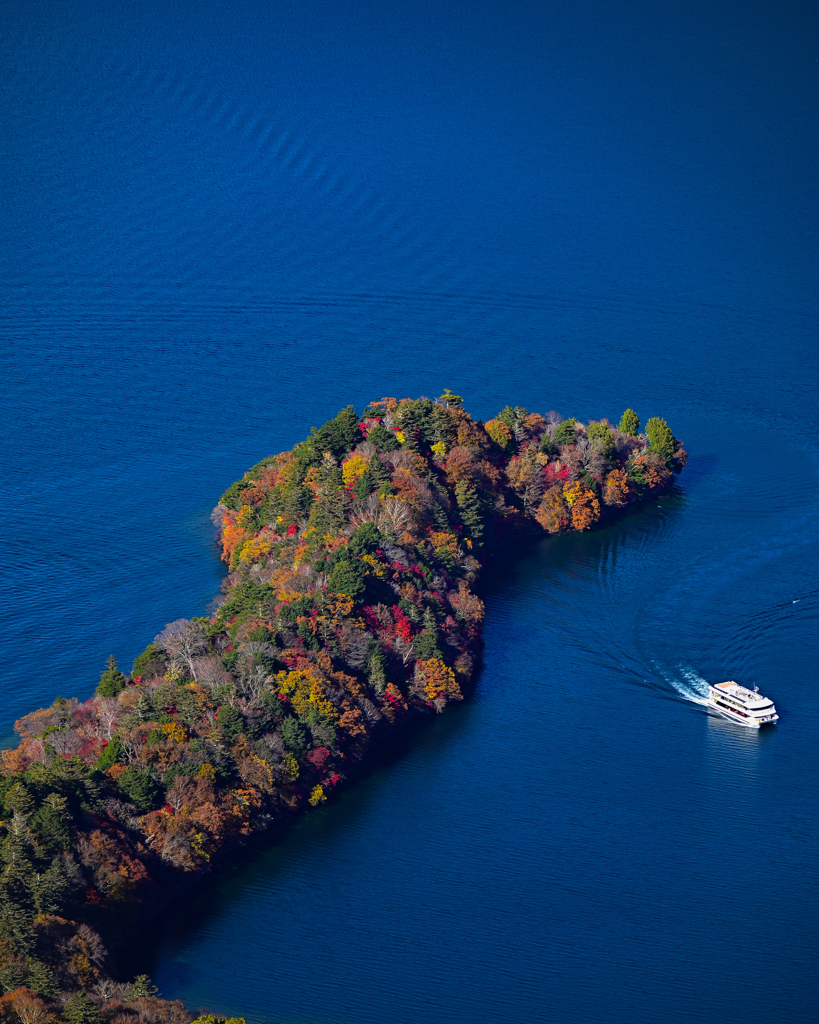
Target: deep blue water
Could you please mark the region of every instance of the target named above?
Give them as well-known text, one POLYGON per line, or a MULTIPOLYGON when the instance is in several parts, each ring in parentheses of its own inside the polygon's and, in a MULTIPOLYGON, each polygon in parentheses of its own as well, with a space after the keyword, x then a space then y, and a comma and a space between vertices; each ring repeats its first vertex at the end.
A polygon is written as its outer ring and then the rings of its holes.
POLYGON ((346 403, 456 389, 482 418, 509 402, 584 417, 663 414, 693 454, 678 493, 592 535, 549 540, 499 556, 486 574, 486 662, 473 700, 409 739, 357 786, 157 922, 142 960, 167 996, 271 1024, 461 1024, 815 1021, 819 1002, 817 795, 819 788, 819 459, 817 214, 819 17, 815 4, 786 2, 385 3, 381 0, 16 2, 0 9, 0 312, 4 615, 0 619, 4 736, 18 716, 60 694, 89 695, 109 652, 127 664, 169 619, 203 613, 221 579, 208 514, 223 488, 263 455, 287 448, 346 403), (687 700, 707 678, 757 683, 782 714, 776 730, 750 736, 687 700))

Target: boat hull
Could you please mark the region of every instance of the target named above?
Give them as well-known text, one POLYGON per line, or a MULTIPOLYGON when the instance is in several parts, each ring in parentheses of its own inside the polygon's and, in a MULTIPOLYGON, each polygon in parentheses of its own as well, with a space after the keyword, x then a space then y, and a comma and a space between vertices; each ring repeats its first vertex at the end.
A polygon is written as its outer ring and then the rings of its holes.
POLYGON ((742 717, 720 707, 713 702, 709 701, 708 705, 709 709, 724 718, 746 728, 757 729, 775 725, 778 720, 778 716, 773 716, 763 721, 749 717, 742 717))

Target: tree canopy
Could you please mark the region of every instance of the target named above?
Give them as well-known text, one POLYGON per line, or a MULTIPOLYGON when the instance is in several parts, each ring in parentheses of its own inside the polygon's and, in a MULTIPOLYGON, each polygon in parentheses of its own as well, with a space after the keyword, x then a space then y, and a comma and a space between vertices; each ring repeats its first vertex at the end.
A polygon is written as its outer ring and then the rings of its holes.
POLYGON ((633 408, 626 409, 621 418, 618 429, 623 433, 635 437, 639 434, 640 428, 640 422, 633 408))

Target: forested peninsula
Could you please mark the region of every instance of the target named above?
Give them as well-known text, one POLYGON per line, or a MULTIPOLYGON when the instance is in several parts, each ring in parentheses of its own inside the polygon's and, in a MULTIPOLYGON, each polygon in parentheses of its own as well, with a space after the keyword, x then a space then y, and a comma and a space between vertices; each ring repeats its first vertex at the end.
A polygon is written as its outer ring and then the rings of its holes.
POLYGON ((188 1024, 193 1015, 179 1002, 162 1000, 146 976, 119 982, 110 950, 190 881, 211 870, 224 854, 303 810, 322 804, 349 778, 371 748, 412 718, 438 713, 467 694, 480 659, 483 604, 473 589, 488 553, 510 539, 593 529, 633 504, 670 488, 687 455, 664 419, 654 417, 642 427, 630 408, 615 427, 605 419, 586 423, 509 406, 485 423, 470 418, 460 397, 448 391, 436 400, 383 398, 359 414, 349 406, 288 452, 266 458, 226 491, 213 514, 228 571, 211 616, 169 623, 137 658, 129 675, 111 657, 92 699, 61 698, 14 723, 21 744, 3 752, 0 779, 0 988, 0 1018, 18 1024, 138 1024, 188 1024))

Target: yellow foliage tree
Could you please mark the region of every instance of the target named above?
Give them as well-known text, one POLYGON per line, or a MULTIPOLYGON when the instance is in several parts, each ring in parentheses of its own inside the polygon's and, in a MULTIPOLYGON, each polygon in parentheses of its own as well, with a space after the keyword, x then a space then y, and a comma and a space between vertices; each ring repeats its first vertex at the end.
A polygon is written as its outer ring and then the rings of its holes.
POLYGON ((571 509, 582 493, 583 487, 580 481, 567 482, 564 485, 563 491, 565 500, 571 509))
POLYGON ((429 536, 429 540, 439 558, 441 558, 445 561, 453 562, 457 560, 458 556, 458 539, 454 534, 446 532, 434 531, 429 536))
POLYGON ((322 680, 302 670, 295 671, 283 671, 277 674, 276 680, 279 691, 289 698, 296 713, 300 715, 306 715, 312 707, 333 722, 338 720, 338 712, 334 704, 327 698, 325 689, 322 680))
POLYGON ((240 552, 241 562, 250 563, 257 561, 271 552, 274 542, 273 538, 264 534, 260 534, 246 541, 241 547, 240 552))
POLYGON ((434 701, 444 698, 450 700, 462 700, 463 696, 452 669, 439 659, 430 659, 417 662, 417 673, 427 699, 434 701))
POLYGON ((499 445, 502 449, 506 450, 511 443, 512 435, 510 430, 507 425, 498 419, 491 419, 484 424, 486 431, 495 443, 499 445))
POLYGON ((358 454, 354 454, 343 464, 342 471, 342 476, 344 485, 349 486, 353 484, 367 471, 369 464, 369 460, 358 454))
POLYGON ((594 492, 580 481, 564 484, 564 496, 571 509, 572 524, 576 530, 584 530, 589 528, 600 518, 600 503, 594 492))
POLYGON ((183 723, 179 722, 165 723, 161 727, 163 732, 175 743, 185 743, 189 737, 189 731, 183 723))
POLYGON ((383 566, 374 555, 368 554, 364 554, 361 559, 370 566, 372 573, 377 577, 382 579, 385 575, 385 570, 383 566))
POLYGON ((315 785, 312 790, 308 801, 311 806, 315 807, 326 801, 325 791, 321 785, 315 785))

